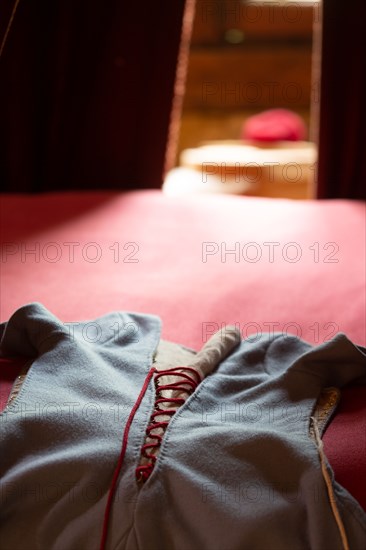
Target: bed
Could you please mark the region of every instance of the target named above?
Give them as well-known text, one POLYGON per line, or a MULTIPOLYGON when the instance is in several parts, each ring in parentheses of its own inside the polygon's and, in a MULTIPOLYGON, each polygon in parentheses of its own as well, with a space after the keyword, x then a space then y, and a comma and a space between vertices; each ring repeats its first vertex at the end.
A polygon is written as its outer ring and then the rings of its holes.
MULTIPOLYGON (((175 198, 166 196, 159 190, 144 190, 120 193, 99 191, 42 193, 38 195, 6 194, 1 196, 1 321, 5 322, 19 307, 31 302, 40 302, 64 322, 93 319, 115 310, 156 314, 161 318, 163 339, 198 350, 213 333, 227 324, 236 326, 243 338, 254 342, 264 334, 273 332, 296 336, 315 346, 328 341, 341 331, 357 345, 366 346, 365 261, 366 257, 365 206, 362 201, 340 200, 297 201, 239 196, 197 195, 175 198)), ((366 479, 365 448, 366 421, 365 386, 352 385, 343 390, 340 404, 324 436, 325 453, 334 471, 335 477, 366 511, 366 479)), ((22 366, 22 357, 2 357, 0 362, 2 407, 4 407, 12 385, 22 366)))

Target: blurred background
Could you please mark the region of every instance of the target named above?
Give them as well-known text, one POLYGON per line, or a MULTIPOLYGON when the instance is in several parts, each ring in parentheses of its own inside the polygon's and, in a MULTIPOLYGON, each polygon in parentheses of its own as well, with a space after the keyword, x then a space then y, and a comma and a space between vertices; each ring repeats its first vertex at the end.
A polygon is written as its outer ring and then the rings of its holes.
POLYGON ((192 21, 190 46, 185 59, 187 73, 178 140, 174 165, 183 168, 169 173, 163 189, 173 195, 197 192, 219 192, 303 199, 314 198, 317 156, 317 127, 320 92, 318 47, 313 46, 319 41, 321 24, 320 4, 315 0, 286 1, 246 0, 196 0, 192 21), (263 112, 267 118, 257 119, 263 112), (205 166, 211 168, 206 174, 205 166))
POLYGON ((311 104, 319 101, 319 80, 312 82, 313 27, 320 24, 320 5, 314 0, 302 2, 262 0, 223 0, 217 1, 197 0, 189 56, 187 77, 178 149, 178 155, 184 149, 197 146, 199 142, 208 140, 239 139, 243 122, 246 118, 263 110, 283 107, 297 112, 305 121, 310 139, 314 139, 314 129, 310 123, 311 104))
MULTIPOLYGON (((75 189, 166 189, 166 177, 174 167, 190 169, 169 191, 207 192, 202 187, 205 177, 197 179, 198 168, 210 161, 210 168, 227 166, 227 173, 213 174, 209 191, 243 193, 296 198, 365 198, 366 164, 366 68, 362 52, 366 51, 365 15, 366 5, 363 0, 353 0, 351 6, 331 0, 174 0, 140 1, 110 0, 103 4, 96 0, 3 0, 0 4, 0 38, 2 46, 0 61, 0 183, 2 192, 35 192, 75 189), (290 146, 272 142, 245 148, 242 141, 259 134, 242 130, 245 124, 265 111, 284 108, 299 120, 290 146), (233 165, 248 166, 252 161, 262 167, 270 163, 293 164, 294 171, 279 170, 275 185, 266 176, 255 185, 256 172, 246 174, 241 187, 237 181, 223 187, 233 165), (204 143, 211 144, 211 150, 201 149, 204 143)), ((282 130, 290 120, 276 118, 268 126, 282 130)), ((262 138, 270 133, 256 121, 262 138)), ((278 132, 278 142, 288 139, 278 132)))

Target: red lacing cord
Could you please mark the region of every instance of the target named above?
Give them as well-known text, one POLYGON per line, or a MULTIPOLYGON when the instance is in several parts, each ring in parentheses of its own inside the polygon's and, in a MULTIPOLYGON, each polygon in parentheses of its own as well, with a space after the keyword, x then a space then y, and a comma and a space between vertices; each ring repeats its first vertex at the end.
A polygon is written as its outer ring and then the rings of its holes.
POLYGON ((149 371, 137 400, 132 409, 129 416, 124 430, 122 442, 122 446, 117 465, 114 472, 109 491, 104 517, 102 535, 100 545, 100 550, 104 550, 106 544, 108 532, 108 527, 110 518, 111 508, 118 479, 123 463, 126 451, 129 432, 133 419, 137 410, 141 403, 151 379, 156 371, 156 370, 153 366, 149 371))
POLYGON ((156 387, 156 398, 154 407, 154 411, 151 416, 151 421, 146 430, 146 434, 150 439, 154 439, 154 442, 144 444, 141 449, 141 455, 148 459, 150 463, 136 467, 136 479, 140 482, 145 482, 151 474, 157 458, 153 453, 161 444, 165 430, 170 421, 155 421, 158 416, 173 416, 186 399, 180 398, 166 398, 161 396, 161 392, 165 390, 177 390, 186 392, 188 395, 192 394, 202 379, 198 372, 194 369, 190 367, 176 367, 176 368, 160 371, 155 375, 154 379, 156 387), (173 375, 182 378, 178 381, 170 384, 158 385, 158 381, 162 376, 173 375), (174 403, 178 406, 174 409, 163 409, 159 407, 162 403, 167 404, 174 403), (159 428, 163 429, 163 434, 155 434, 151 432, 159 428), (181 371, 187 371, 195 376, 196 380, 191 376, 181 371))

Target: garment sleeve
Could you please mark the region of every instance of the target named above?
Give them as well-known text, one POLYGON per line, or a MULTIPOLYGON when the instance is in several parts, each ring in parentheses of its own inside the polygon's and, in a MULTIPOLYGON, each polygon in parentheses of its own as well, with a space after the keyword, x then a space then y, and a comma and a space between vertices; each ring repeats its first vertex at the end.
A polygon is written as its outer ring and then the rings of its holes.
POLYGON ((67 335, 67 331, 62 322, 49 312, 42 304, 35 302, 21 307, 13 314, 7 322, 0 325, 0 356, 23 356, 34 357, 46 351, 54 346, 56 340, 67 335))

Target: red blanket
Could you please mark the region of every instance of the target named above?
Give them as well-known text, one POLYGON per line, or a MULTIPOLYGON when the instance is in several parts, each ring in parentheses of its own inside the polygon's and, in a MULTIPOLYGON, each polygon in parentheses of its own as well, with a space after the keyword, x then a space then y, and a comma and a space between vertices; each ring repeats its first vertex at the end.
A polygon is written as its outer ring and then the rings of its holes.
MULTIPOLYGON (((357 344, 366 345, 365 316, 365 208, 363 203, 343 200, 325 201, 299 201, 227 196, 168 198, 158 191, 140 191, 121 194, 106 192, 29 195, 2 195, 1 200, 1 227, 2 237, 0 318, 4 322, 20 305, 38 300, 64 321, 92 319, 111 310, 141 311, 160 315, 164 324, 162 337, 198 349, 210 334, 226 323, 237 324, 244 338, 272 331, 294 334, 317 345, 342 331, 357 344)), ((365 485, 366 481, 365 449, 366 443, 365 388, 357 387, 344 391, 340 407, 324 438, 325 450, 338 480, 366 507, 365 485)), ((20 364, 3 360, 0 364, 1 380, 1 401, 5 401, 20 364)))

